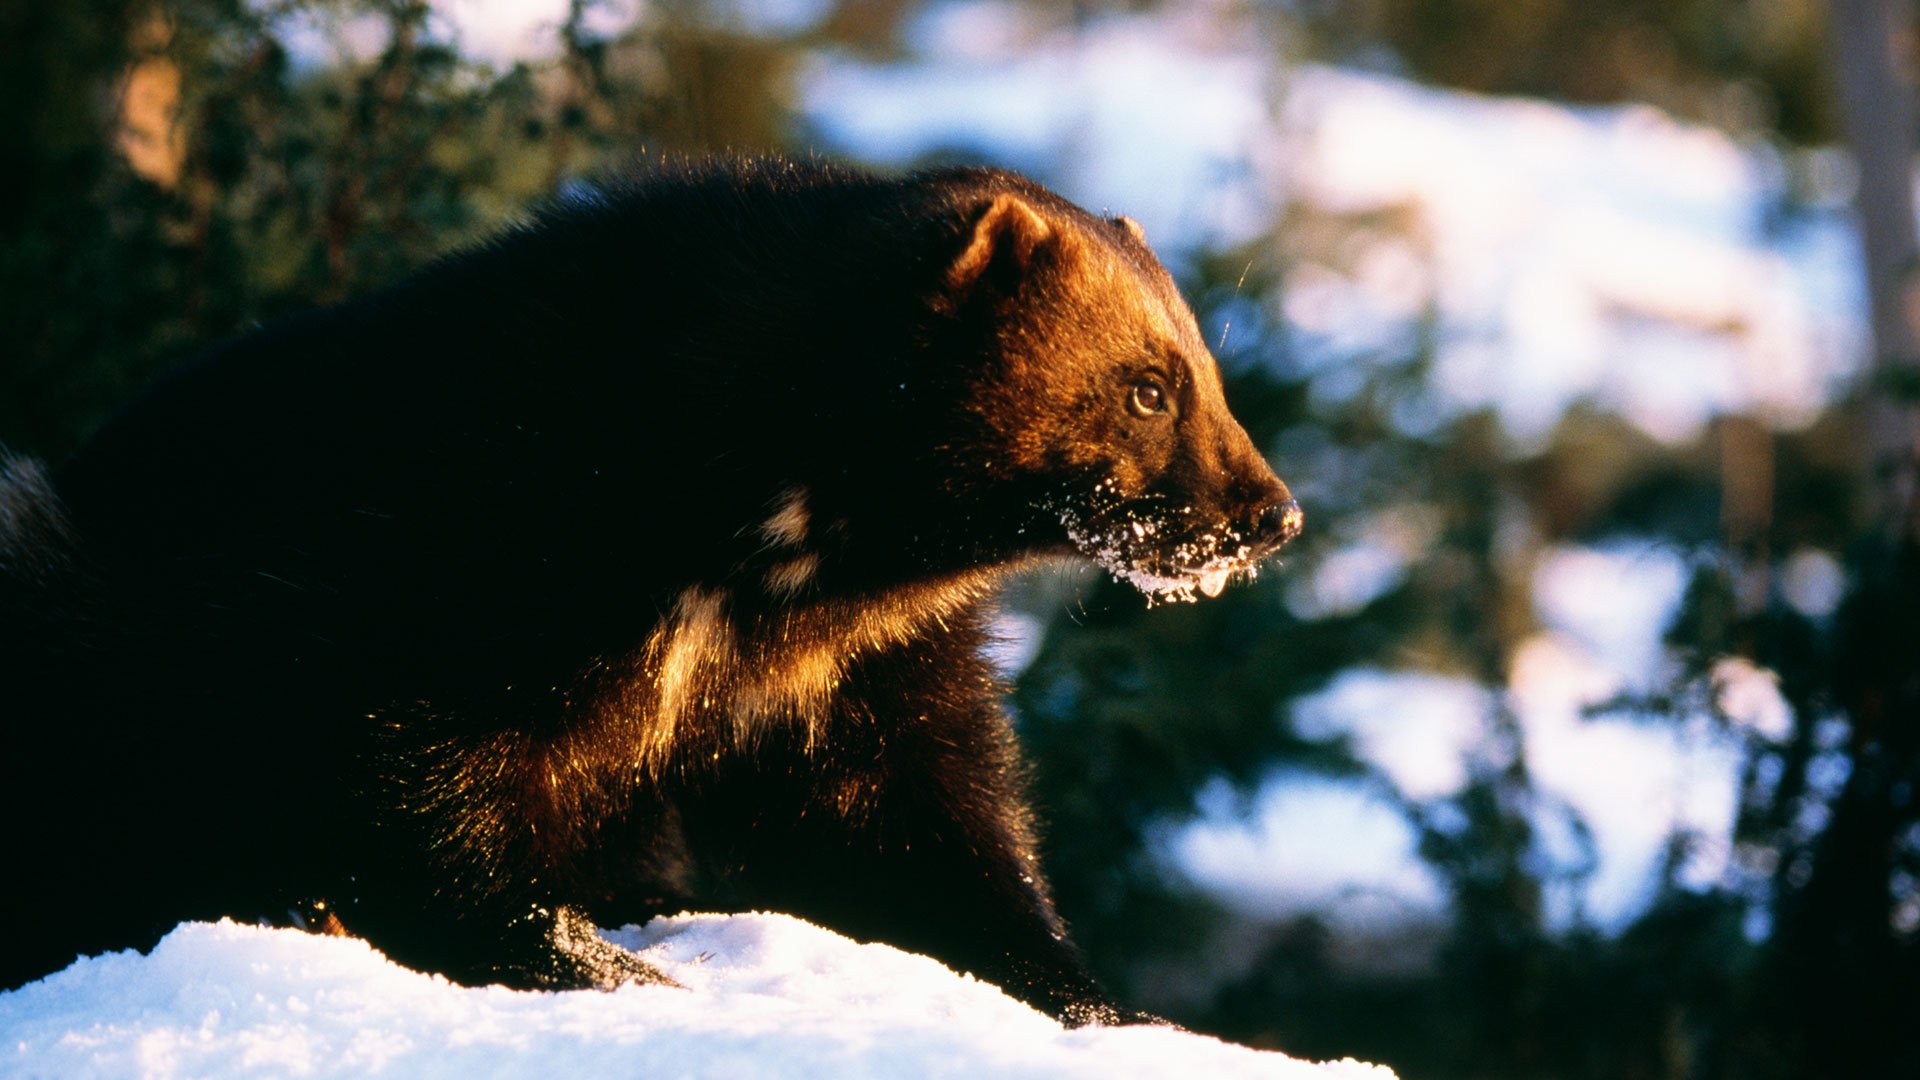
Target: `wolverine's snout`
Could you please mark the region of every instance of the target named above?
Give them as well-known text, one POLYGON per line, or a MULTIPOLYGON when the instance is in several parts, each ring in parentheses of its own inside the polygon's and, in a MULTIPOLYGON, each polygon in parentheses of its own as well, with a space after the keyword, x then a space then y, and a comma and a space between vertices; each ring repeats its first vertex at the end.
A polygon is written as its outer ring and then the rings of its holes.
POLYGON ((1304 513, 1298 502, 1289 497, 1281 501, 1267 505, 1259 514, 1252 534, 1255 541, 1263 546, 1278 548, 1298 536, 1302 530, 1304 522, 1304 513))
POLYGON ((1234 479, 1229 488, 1230 505, 1240 508, 1235 523, 1247 540, 1262 554, 1273 551, 1298 536, 1304 524, 1304 512, 1287 487, 1243 433, 1236 430, 1239 438, 1229 443, 1229 458, 1234 479))

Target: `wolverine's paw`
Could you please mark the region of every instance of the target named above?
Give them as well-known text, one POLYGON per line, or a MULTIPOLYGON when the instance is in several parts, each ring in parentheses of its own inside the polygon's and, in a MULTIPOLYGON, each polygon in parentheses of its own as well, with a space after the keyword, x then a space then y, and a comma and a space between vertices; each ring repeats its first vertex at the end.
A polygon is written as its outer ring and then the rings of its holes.
POLYGON ((526 921, 545 925, 544 946, 536 955, 500 973, 509 985, 548 990, 595 989, 608 990, 631 984, 682 987, 674 979, 642 960, 637 954, 601 937, 591 919, 575 908, 536 908, 526 916, 526 921))
POLYGON ((1125 1008, 1106 1001, 1086 1001, 1069 1004, 1060 1014, 1060 1020, 1066 1027, 1102 1026, 1150 1025, 1185 1031, 1184 1027, 1164 1018, 1142 1011, 1125 1008))

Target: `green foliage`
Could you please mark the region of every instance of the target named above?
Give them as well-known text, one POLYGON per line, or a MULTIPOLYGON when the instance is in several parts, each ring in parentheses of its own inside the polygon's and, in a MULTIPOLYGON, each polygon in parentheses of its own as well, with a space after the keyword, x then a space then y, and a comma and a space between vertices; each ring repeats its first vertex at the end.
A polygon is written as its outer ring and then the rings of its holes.
POLYGON ((436 38, 427 4, 405 0, 245 3, 234 0, 181 0, 89 13, 84 6, 10 5, 21 64, 2 64, 15 86, 0 121, 19 146, 18 197, 5 200, 5 244, 0 249, 0 335, 10 343, 0 375, 0 430, 16 450, 56 455, 70 448, 151 374, 182 355, 254 322, 372 289, 487 231, 569 179, 633 154, 717 147, 752 151, 777 144, 783 122, 776 103, 787 58, 776 43, 710 26, 696 9, 663 14, 612 38, 587 31, 588 0, 576 0, 558 33, 563 46, 556 63, 495 72, 436 38), (174 132, 175 144, 142 174, 117 149, 141 110, 120 96, 139 61, 177 81, 178 91, 148 110, 148 124, 174 132), (370 55, 341 54, 326 64, 290 52, 289 39, 304 24, 344 47, 349 25, 376 30, 380 46, 370 55))
POLYGON ((1833 140, 1832 88, 1822 44, 1823 7, 1814 0, 1617 0, 1605 4, 1568 0, 1325 0, 1305 5, 1308 23, 1335 53, 1360 57, 1384 43, 1418 78, 1477 92, 1517 94, 1583 103, 1647 101, 1681 115, 1755 133, 1772 132, 1800 144, 1815 144, 1833 140))

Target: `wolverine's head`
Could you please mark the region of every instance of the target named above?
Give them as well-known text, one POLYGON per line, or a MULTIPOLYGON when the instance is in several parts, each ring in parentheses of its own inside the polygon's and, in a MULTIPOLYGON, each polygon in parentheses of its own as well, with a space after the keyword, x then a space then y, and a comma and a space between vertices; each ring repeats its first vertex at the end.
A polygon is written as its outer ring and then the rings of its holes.
POLYGON ((1002 183, 975 194, 957 252, 948 264, 941 302, 957 321, 980 329, 976 349, 985 356, 965 396, 971 435, 959 441, 969 469, 996 477, 1035 512, 1025 519, 1036 547, 1069 545, 1157 600, 1192 600, 1196 592, 1215 596, 1234 573, 1247 573, 1301 530, 1303 512, 1227 409, 1217 367, 1186 304, 1133 221, 1096 218, 1017 178, 993 174, 1002 183))

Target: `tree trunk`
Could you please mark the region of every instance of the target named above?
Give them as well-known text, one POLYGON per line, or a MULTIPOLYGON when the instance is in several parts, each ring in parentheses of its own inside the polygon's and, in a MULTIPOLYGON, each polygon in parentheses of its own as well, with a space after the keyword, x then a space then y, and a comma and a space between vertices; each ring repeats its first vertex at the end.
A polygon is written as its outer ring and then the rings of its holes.
MULTIPOLYGON (((1911 839, 1920 809, 1920 576, 1920 453, 1920 347, 1913 181, 1916 118, 1913 86, 1898 48, 1910 43, 1914 12, 1907 0, 1831 0, 1829 35, 1844 132, 1860 170, 1855 212, 1861 233, 1871 308, 1874 356, 1857 390, 1864 517, 1850 559, 1852 591, 1836 618, 1837 666, 1831 674, 1832 702, 1849 723, 1848 773, 1822 835, 1788 861, 1780 879, 1773 957, 1782 1035, 1809 1076, 1920 1076, 1920 1040, 1909 1015, 1920 989, 1920 934, 1899 909, 1917 903, 1914 869, 1920 855, 1911 839)), ((1798 721, 1813 726, 1830 714, 1824 707, 1798 721)))
POLYGON ((1920 379, 1920 339, 1914 324, 1920 301, 1916 261, 1920 245, 1916 235, 1913 174, 1916 115, 1911 72, 1912 6, 1899 0, 1832 0, 1829 10, 1829 35, 1843 129, 1860 174, 1855 209, 1864 248, 1874 350, 1872 373, 1861 396, 1873 518, 1892 540, 1920 540, 1920 519, 1915 516, 1916 492, 1920 487, 1920 426, 1914 391, 1920 379))

